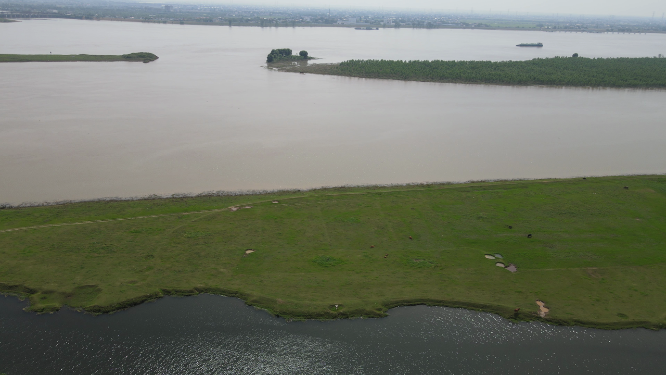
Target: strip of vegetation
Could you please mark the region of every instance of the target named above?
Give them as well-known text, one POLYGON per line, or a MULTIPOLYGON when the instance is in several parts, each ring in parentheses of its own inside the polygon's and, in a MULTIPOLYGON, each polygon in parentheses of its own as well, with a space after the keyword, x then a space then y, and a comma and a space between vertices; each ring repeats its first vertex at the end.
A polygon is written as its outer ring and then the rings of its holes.
POLYGON ((418 304, 450 306, 492 312, 515 320, 539 320, 557 324, 590 326, 609 329, 635 327, 666 328, 666 176, 628 176, 579 179, 489 182, 381 187, 340 188, 241 196, 209 196, 131 201, 101 201, 34 207, 0 209, 0 291, 29 297, 32 311, 51 312, 67 305, 93 313, 109 313, 166 295, 221 294, 241 298, 250 304, 291 319, 326 319, 383 316, 390 307, 418 304), (515 273, 495 264, 503 262, 518 267, 515 273), (543 315, 536 301, 544 302, 549 311, 543 315))
POLYGON ((157 60, 159 57, 154 54, 146 52, 138 52, 121 55, 90 55, 86 54, 68 55, 47 54, 39 55, 13 54, 0 54, 0 62, 66 62, 89 61, 101 61, 105 62, 112 61, 122 61, 141 62, 148 63, 157 60))
POLYGON ((539 58, 526 61, 441 61, 350 60, 337 64, 319 64, 307 66, 284 67, 280 70, 297 72, 346 76, 354 77, 388 79, 411 81, 516 85, 541 85, 564 86, 632 88, 666 88, 666 58, 584 58, 576 57, 539 58))
POLYGON ((10 19, 4 18, 0 18, 0 23, 5 23, 18 22, 18 21, 10 19))
POLYGON ((288 48, 284 48, 282 49, 273 49, 267 56, 266 62, 270 63, 286 61, 300 61, 314 59, 308 56, 308 52, 304 50, 300 51, 298 56, 292 54, 292 50, 288 48))

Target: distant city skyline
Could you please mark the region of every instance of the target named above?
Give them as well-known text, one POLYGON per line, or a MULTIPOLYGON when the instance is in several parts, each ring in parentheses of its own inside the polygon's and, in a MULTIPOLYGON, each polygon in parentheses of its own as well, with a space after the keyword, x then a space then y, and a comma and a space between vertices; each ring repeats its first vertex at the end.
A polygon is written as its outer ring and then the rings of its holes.
MULTIPOLYGON (((604 15, 650 17, 654 16, 655 20, 661 20, 666 8, 666 1, 660 0, 636 0, 629 2, 625 0, 561 0, 557 2, 538 0, 505 0, 501 1, 493 0, 447 1, 431 0, 317 0, 165 0, 164 3, 188 3, 234 5, 264 5, 286 7, 294 6, 303 7, 328 7, 335 8, 350 7, 356 9, 366 8, 375 10, 382 8, 387 10, 396 9, 418 11, 454 11, 467 13, 476 12, 482 14, 493 13, 516 14, 525 15, 526 13, 551 15, 555 14, 566 15, 604 15)), ((161 1, 148 0, 153 3, 161 1)))

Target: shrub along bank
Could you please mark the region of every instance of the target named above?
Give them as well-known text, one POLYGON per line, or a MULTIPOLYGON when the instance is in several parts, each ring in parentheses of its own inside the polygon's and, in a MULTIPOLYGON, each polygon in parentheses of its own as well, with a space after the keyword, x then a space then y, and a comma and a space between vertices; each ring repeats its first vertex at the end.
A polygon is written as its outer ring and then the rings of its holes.
POLYGON ((645 88, 666 88, 666 58, 606 58, 557 57, 553 58, 540 58, 524 61, 448 61, 350 60, 335 64, 317 64, 308 66, 286 67, 281 70, 309 73, 336 75, 365 78, 389 79, 411 81, 521 85, 581 86, 588 87, 645 88))

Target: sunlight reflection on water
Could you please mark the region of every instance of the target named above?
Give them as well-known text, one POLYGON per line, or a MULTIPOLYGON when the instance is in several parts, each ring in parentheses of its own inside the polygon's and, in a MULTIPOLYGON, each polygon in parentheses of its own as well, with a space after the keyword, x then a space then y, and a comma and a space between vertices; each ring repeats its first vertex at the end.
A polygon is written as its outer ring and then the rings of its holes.
POLYGON ((660 374, 666 364, 666 332, 637 329, 614 331, 552 326, 540 323, 512 323, 496 315, 451 308, 417 306, 392 309, 389 317, 381 319, 361 319, 320 322, 316 321, 290 322, 246 305, 238 299, 207 295, 181 298, 168 297, 114 314, 94 317, 66 309, 52 315, 37 315, 20 311, 26 304, 10 297, 0 300, 0 370, 12 374, 90 373, 95 374, 240 374, 326 374, 333 373, 356 374, 401 373, 526 373, 538 370, 545 373, 575 373, 622 374, 627 373, 660 374))

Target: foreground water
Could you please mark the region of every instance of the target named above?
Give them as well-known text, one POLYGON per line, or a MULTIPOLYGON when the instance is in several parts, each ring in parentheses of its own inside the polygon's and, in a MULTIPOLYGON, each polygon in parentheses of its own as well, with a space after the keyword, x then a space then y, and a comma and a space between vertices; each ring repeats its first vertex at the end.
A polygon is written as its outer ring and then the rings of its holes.
POLYGON ((95 317, 65 309, 55 314, 38 316, 21 310, 26 304, 10 297, 0 297, 0 371, 9 374, 319 374, 401 374, 416 373, 451 374, 662 374, 666 364, 666 331, 650 331, 642 329, 614 331, 552 326, 539 323, 511 323, 495 315, 448 308, 419 306, 392 309, 388 318, 363 320, 288 322, 246 305, 238 299, 207 295, 182 298, 168 297, 114 314, 95 317))
POLYGON ((588 57, 651 56, 666 52, 666 35, 555 33, 506 31, 389 29, 369 32, 337 28, 260 28, 192 26, 65 20, 35 20, 0 24, 0 44, 4 53, 117 54, 138 51, 155 52, 161 59, 149 64, 123 63, 17 63, 0 65, 0 202, 44 201, 216 190, 303 188, 330 185, 509 178, 531 178, 666 172, 666 126, 666 91, 489 86, 388 81, 280 73, 261 68, 271 48, 306 49, 321 62, 334 62, 352 58, 514 60, 577 54, 588 57), (543 41, 544 48, 517 48, 516 43, 543 41))

